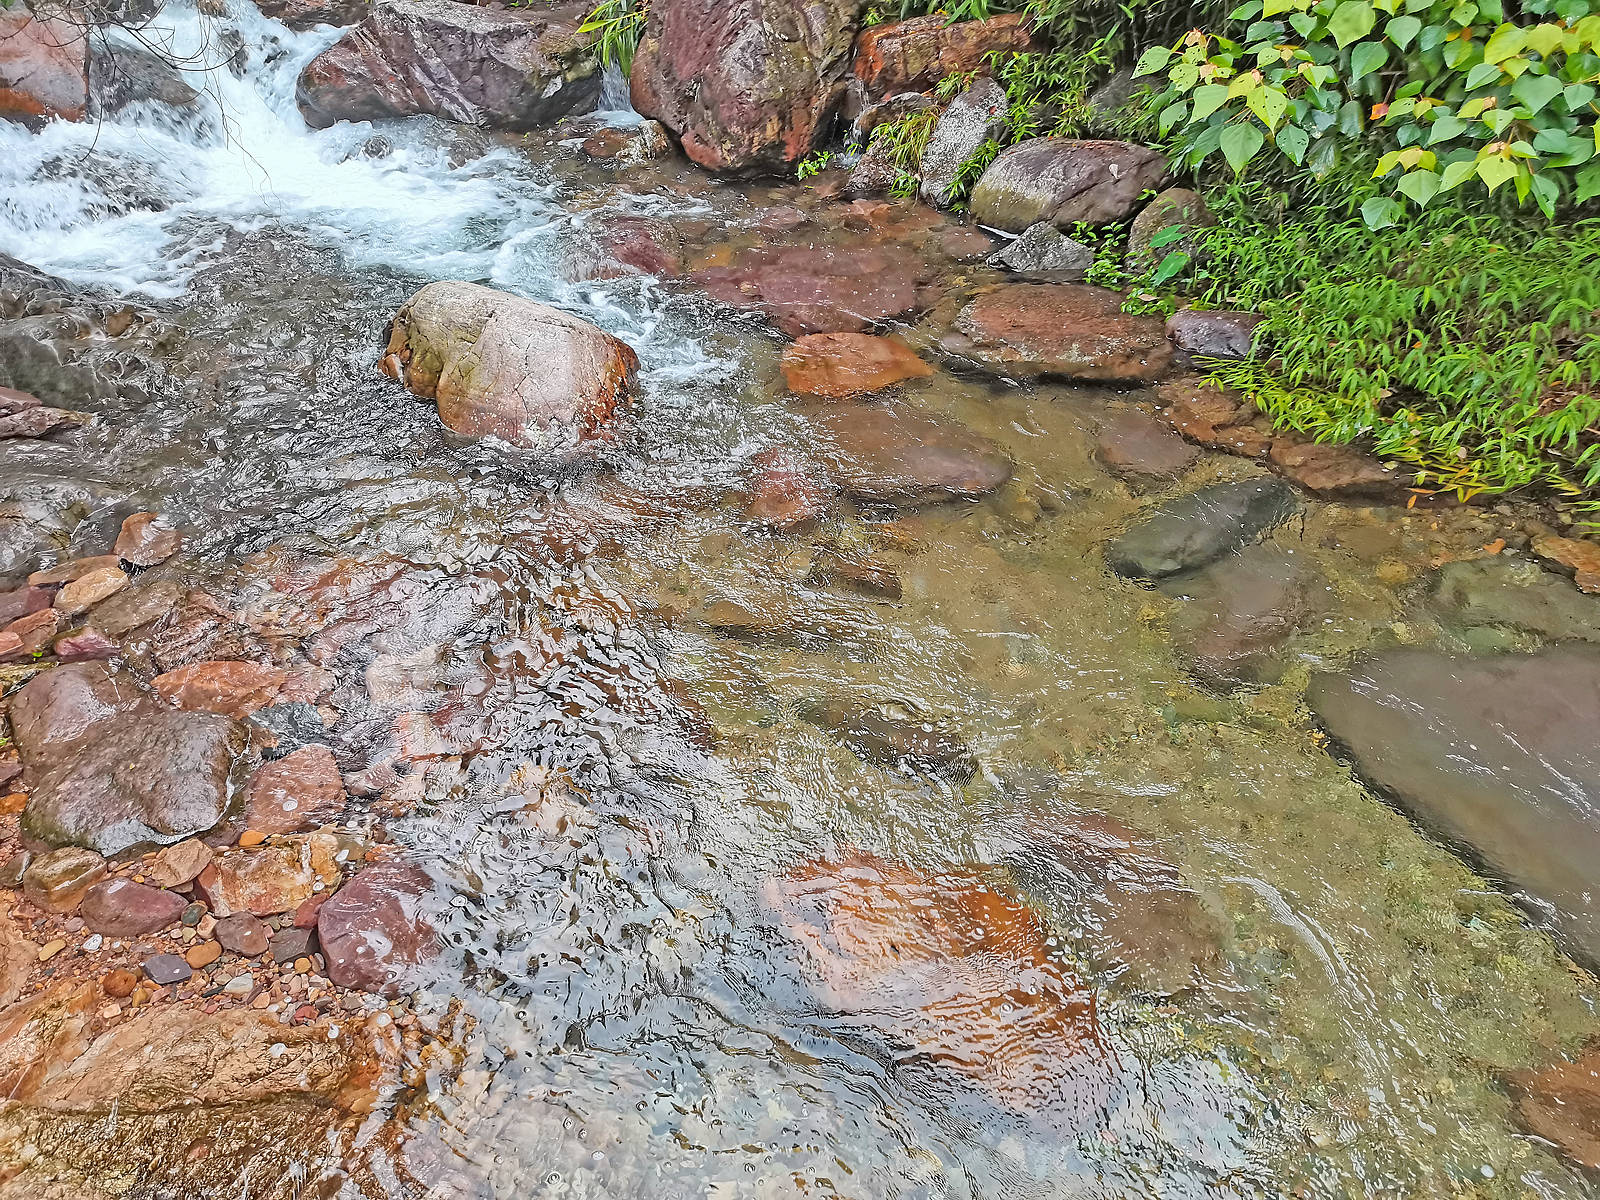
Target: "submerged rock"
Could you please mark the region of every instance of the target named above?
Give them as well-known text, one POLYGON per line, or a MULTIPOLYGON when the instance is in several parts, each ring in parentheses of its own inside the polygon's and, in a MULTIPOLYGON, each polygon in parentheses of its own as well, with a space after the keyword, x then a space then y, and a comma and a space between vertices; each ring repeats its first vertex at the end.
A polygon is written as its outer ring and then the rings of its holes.
POLYGON ((393 995, 401 991, 411 971, 435 957, 439 950, 438 935, 423 911, 422 898, 432 891, 432 882, 420 867, 393 859, 366 866, 318 910, 316 926, 331 980, 340 986, 393 995))
POLYGON ((859 707, 835 698, 810 702, 802 707, 800 716, 823 729, 859 757, 872 764, 912 776, 931 775, 958 785, 968 783, 977 771, 977 763, 964 739, 921 717, 895 715, 876 709, 859 707))
POLYGON ((1444 623, 1461 626, 1504 625, 1555 640, 1574 639, 1600 643, 1600 600, 1587 597, 1567 581, 1527 561, 1497 556, 1445 564, 1436 574, 1430 589, 1430 605, 1444 623))
POLYGON ((836 861, 813 860, 763 885, 763 900, 785 934, 805 953, 815 984, 815 1005, 889 1038, 902 1067, 920 1060, 962 1076, 1003 1105, 1017 1111, 1056 1113, 1074 1121, 1089 1121, 1108 1098, 1116 1070, 1099 1030, 1094 993, 1077 982, 1052 952, 1043 921, 1028 907, 992 889, 970 872, 956 869, 928 876, 860 851, 836 861))
POLYGON ((862 502, 914 507, 947 499, 975 499, 996 490, 1012 476, 1012 463, 997 446, 961 427, 898 408, 869 406, 830 410, 812 416, 812 423, 831 443, 831 449, 819 452, 843 491, 862 502))
POLYGON ((710 297, 735 307, 765 312, 782 331, 796 337, 817 333, 866 331, 884 322, 913 314, 919 307, 920 267, 909 255, 889 248, 868 247, 785 246, 751 248, 736 255, 731 265, 705 268, 693 273, 692 278, 710 297))
POLYGON ((980 295, 959 314, 952 332, 941 341, 941 349, 1001 375, 1023 378, 1049 376, 1090 381, 1131 384, 1155 382, 1168 370, 1172 350, 1159 319, 1123 313, 1121 295, 1108 289, 1074 284, 1007 284, 980 295))
POLYGON ((89 31, 82 19, 70 14, 71 10, 52 6, 46 14, 36 14, 20 1, 0 10, 0 118, 37 126, 53 118, 76 121, 84 119, 88 100, 88 61, 89 31))
POLYGON ((30 792, 21 827, 26 837, 51 846, 74 844, 112 855, 144 845, 171 843, 211 828, 223 817, 229 798, 229 776, 244 751, 243 728, 226 716, 170 709, 141 689, 132 676, 97 662, 62 666, 37 676, 11 697, 11 719, 30 792))
POLYGON ((1066 231, 1079 222, 1097 225, 1126 220, 1136 212, 1142 194, 1158 185, 1168 168, 1165 158, 1156 150, 1121 141, 1038 138, 1019 143, 1002 152, 988 168, 971 193, 970 211, 978 223, 1018 234, 1042 220, 1066 231))
POLYGON ((952 100, 936 121, 919 164, 921 177, 920 194, 925 202, 936 207, 947 207, 957 199, 958 176, 963 165, 988 142, 1003 136, 1008 102, 1004 91, 991 77, 979 76, 952 100))
POLYGON ((1506 1081, 1523 1123, 1535 1136, 1553 1143, 1571 1160, 1591 1170, 1600 1169, 1600 1051, 1591 1051, 1570 1062, 1561 1062, 1541 1069, 1512 1072, 1506 1081))
POLYGON ((599 65, 593 49, 593 35, 577 32, 587 11, 586 5, 544 3, 514 8, 487 8, 445 0, 375 0, 362 22, 308 64, 297 83, 297 102, 309 126, 322 129, 340 120, 357 121, 428 114, 475 126, 519 130, 551 126, 568 114, 589 109, 599 96, 599 65))
POLYGON ((1113 540, 1106 549, 1107 565, 1117 574, 1130 578, 1159 579, 1197 568, 1214 561, 1282 522, 1296 507, 1293 490, 1277 479, 1268 478, 1213 485, 1158 506, 1148 519, 1113 540))
POLYGON ((96 116, 115 116, 131 105, 142 103, 156 103, 172 108, 189 108, 198 100, 200 93, 188 83, 177 69, 150 50, 113 44, 106 41, 97 43, 89 61, 88 82, 90 112, 96 116))
POLYGON ((781 367, 788 390, 798 394, 838 399, 868 395, 909 379, 931 375, 934 370, 903 343, 895 339, 862 334, 834 333, 809 335, 798 339, 783 352, 781 367))
POLYGON ((680 139, 685 155, 706 170, 725 174, 791 173, 797 163, 823 144, 840 103, 861 7, 859 0, 817 0, 803 7, 781 0, 652 0, 630 74, 632 105, 640 114, 658 120, 680 139))
POLYGON ((495 436, 518 447, 547 450, 568 449, 591 437, 633 393, 639 360, 631 348, 594 325, 543 304, 474 284, 444 281, 424 286, 405 303, 391 324, 381 369, 419 396, 436 401, 442 422, 456 433, 473 437, 495 436))
POLYGON ((146 567, 156 565, 169 559, 179 548, 181 537, 178 531, 165 523, 154 513, 142 512, 131 515, 123 521, 113 551, 121 560, 136 566, 146 567))
POLYGON ((1118 414, 1103 424, 1096 438, 1095 452, 1105 465, 1120 475, 1142 481, 1156 481, 1175 478, 1189 469, 1198 459, 1199 451, 1176 434, 1164 422, 1140 412, 1132 411, 1118 414))
POLYGON ((265 834, 285 834, 306 831, 337 820, 342 814, 346 799, 345 789, 334 756, 326 747, 313 745, 298 749, 283 757, 262 765, 250 781, 243 818, 244 827, 265 834))
POLYGON ((1169 582, 1163 589, 1186 600, 1170 620, 1175 645, 1204 684, 1224 690, 1244 683, 1267 682, 1272 676, 1272 652, 1294 633, 1307 613, 1312 577, 1308 569, 1291 555, 1272 547, 1251 547, 1169 582))
POLYGON ((1537 898, 1536 919, 1548 920, 1565 943, 1591 963, 1600 963, 1600 901, 1595 898, 1595 863, 1600 860, 1600 823, 1595 820, 1594 797, 1600 794, 1600 759, 1594 750, 1594 731, 1600 727, 1600 647, 1571 643, 1534 653, 1465 658, 1427 649, 1403 648, 1376 653, 1356 663, 1348 673, 1320 673, 1312 678, 1306 699, 1331 735, 1350 751, 1361 774, 1392 797, 1413 817, 1482 863, 1492 876, 1537 898))
POLYGON ((825 512, 829 493, 816 479, 814 470, 793 452, 784 447, 772 447, 757 454, 751 460, 748 481, 748 499, 744 512, 744 518, 773 529, 792 529, 818 518, 825 512))

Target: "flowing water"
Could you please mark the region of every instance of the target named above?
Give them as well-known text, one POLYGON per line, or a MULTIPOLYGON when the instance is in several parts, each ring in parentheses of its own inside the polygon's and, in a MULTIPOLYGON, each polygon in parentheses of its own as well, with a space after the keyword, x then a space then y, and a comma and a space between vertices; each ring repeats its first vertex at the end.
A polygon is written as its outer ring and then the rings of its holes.
MULTIPOLYGON (((707 241, 736 234, 798 189, 714 188, 683 168, 608 174, 556 139, 505 140, 466 162, 425 122, 386 128, 387 156, 367 154, 368 125, 307 131, 292 104, 295 75, 337 32, 294 33, 240 8, 217 20, 172 6, 150 29, 207 94, 199 118, 144 108, 100 124, 0 129, 0 251, 154 311, 166 328, 160 361, 97 406, 104 419, 75 445, 9 442, 0 461, 13 487, 82 486, 93 516, 121 504, 163 510, 192 532, 181 569, 242 604, 271 602, 313 576, 403 603, 358 659, 336 658, 343 753, 381 736, 394 706, 425 712, 440 746, 383 796, 405 795, 386 828, 438 882, 430 906, 448 948, 418 984, 450 1047, 338 1155, 294 1140, 237 1176, 235 1195, 276 1194, 285 1177, 356 1195, 668 1197, 1557 1196, 1589 1194, 1591 1182, 1517 1127, 1502 1075, 1570 1052, 1596 1031, 1593 982, 1493 889, 1355 782, 1319 741, 1300 704, 1308 671, 1360 648, 1439 636, 1411 596, 1429 562, 1494 536, 1477 517, 1315 503, 1271 540, 1317 579, 1316 617, 1292 640, 1281 677, 1228 695, 1197 687, 1170 634, 1183 601, 1109 576, 1096 548, 1144 503, 1094 461, 1093 431, 1132 398, 1078 387, 1010 388, 941 372, 906 386, 904 404, 956 419, 1001 444, 1019 465, 1014 480, 982 503, 839 515, 798 540, 751 531, 730 499, 755 452, 816 438, 777 380, 778 341, 751 320, 648 277, 567 282, 589 234, 620 213, 659 215, 707 241), (495 444, 461 444, 374 369, 385 321, 417 285, 437 278, 483 280, 594 320, 640 352, 643 398, 614 441, 584 463, 546 463, 495 444), (973 773, 888 770, 851 751, 815 714, 829 703, 959 735, 977 763, 973 773), (818 553, 865 554, 900 577, 897 601, 813 581, 818 553), (705 615, 721 600, 772 619, 737 636, 705 615), (919 956, 906 929, 981 951, 919 956)), ((1241 460, 1212 456, 1182 486, 1257 473, 1241 460)))

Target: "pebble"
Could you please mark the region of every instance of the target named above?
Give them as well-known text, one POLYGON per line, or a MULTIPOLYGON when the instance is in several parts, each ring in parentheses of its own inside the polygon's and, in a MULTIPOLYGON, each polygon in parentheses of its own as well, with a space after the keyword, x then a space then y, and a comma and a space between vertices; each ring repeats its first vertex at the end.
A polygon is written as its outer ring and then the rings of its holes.
POLYGON ((223 991, 227 995, 235 997, 243 997, 249 994, 255 987, 255 982, 249 974, 235 976, 224 986, 223 991))
POLYGON ((191 968, 202 968, 216 961, 222 953, 222 947, 220 943, 213 941, 199 942, 186 951, 183 958, 191 968))
POLYGON ((192 969, 183 957, 172 954, 158 954, 144 961, 143 966, 146 975, 154 982, 160 985, 180 983, 192 977, 192 969))
POLYGON ((239 836, 238 845, 242 848, 250 848, 263 844, 266 839, 266 833, 254 830, 246 830, 239 836))
POLYGON ((64 939, 57 938, 40 947, 37 955, 40 962, 47 961, 65 948, 67 943, 64 939))
POLYGON ((102 1019, 109 1020, 113 1020, 121 1014, 121 1007, 115 1003, 104 1006, 99 1013, 102 1019))
MULTIPOLYGON (((101 987, 107 995, 117 999, 127 998, 134 994, 137 983, 137 978, 134 973, 125 969, 118 968, 111 971, 101 978, 101 987)), ((136 998, 135 1003, 139 1002, 136 998)))
POLYGON ((182 924, 187 927, 196 926, 207 913, 207 906, 200 902, 195 902, 188 905, 183 911, 180 918, 182 924))
POLYGON ((84 951, 92 953, 98 951, 103 944, 103 935, 96 933, 85 939, 82 948, 84 951))

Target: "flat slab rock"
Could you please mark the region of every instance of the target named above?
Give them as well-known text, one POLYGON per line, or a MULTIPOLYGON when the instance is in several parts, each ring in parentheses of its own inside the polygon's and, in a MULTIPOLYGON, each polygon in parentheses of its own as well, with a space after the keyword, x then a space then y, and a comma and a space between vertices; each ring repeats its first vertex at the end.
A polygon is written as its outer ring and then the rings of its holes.
POLYGON ((1169 371, 1173 354, 1161 320, 1122 312, 1122 295, 1108 289, 1076 284, 1012 284, 999 287, 974 299, 958 316, 952 331, 941 340, 941 349, 996 374, 1019 378, 1049 376, 1087 381, 1144 385, 1157 381, 1169 371))
POLYGON ((134 677, 99 662, 62 666, 38 675, 11 698, 11 719, 30 795, 21 822, 25 838, 50 846, 79 845, 109 856, 140 846, 172 843, 211 828, 221 820, 228 805, 230 773, 243 757, 245 739, 242 727, 230 718, 212 713, 179 711, 166 706, 140 687, 134 677))
POLYGON ((843 491, 858 501, 899 506, 915 506, 951 499, 975 499, 997 489, 1011 478, 1013 464, 996 445, 964 428, 899 408, 874 405, 836 409, 812 415, 812 424, 831 445, 817 452, 843 491))
POLYGON ((909 379, 931 375, 934 370, 903 343, 895 339, 855 333, 811 334, 798 339, 783 352, 781 367, 787 388, 798 394, 840 399, 871 394, 909 379))
POLYGON ((692 280, 714 299, 738 308, 764 312, 780 330, 796 337, 815 333, 865 332, 886 321, 909 316, 919 309, 920 267, 905 253, 878 247, 845 248, 782 246, 750 248, 736 255, 731 265, 705 268, 693 273, 692 280))
POLYGON ((1159 579, 1203 567, 1242 546, 1287 518, 1296 505, 1293 489, 1279 479, 1267 478, 1213 485, 1158 506, 1148 519, 1116 538, 1107 547, 1106 560, 1113 573, 1130 578, 1159 579))
POLYGON ((1350 672, 1314 675, 1306 699, 1331 735, 1350 752, 1360 773, 1422 824, 1468 852, 1496 878, 1537 898, 1536 919, 1547 919, 1567 946, 1591 963, 1600 963, 1600 891, 1596 887, 1600 848, 1600 757, 1595 750, 1595 730, 1600 727, 1600 647, 1568 643, 1535 653, 1466 658, 1420 648, 1391 649, 1360 660, 1350 672))
POLYGON ((1443 622, 1460 627, 1505 626, 1556 640, 1600 641, 1600 600, 1583 594, 1572 583, 1526 560, 1496 556, 1446 564, 1435 574, 1430 590, 1430 606, 1443 622))

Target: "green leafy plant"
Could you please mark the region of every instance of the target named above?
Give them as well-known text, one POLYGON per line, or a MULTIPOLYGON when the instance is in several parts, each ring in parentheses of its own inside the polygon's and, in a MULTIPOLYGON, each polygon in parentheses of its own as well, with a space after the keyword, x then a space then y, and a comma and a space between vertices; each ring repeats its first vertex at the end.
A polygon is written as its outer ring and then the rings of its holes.
POLYGON ((1380 185, 1364 200, 1362 212, 1368 228, 1386 228, 1444 193, 1473 187, 1488 195, 1509 184, 1519 203, 1531 198, 1547 216, 1600 194, 1600 130, 1596 124, 1600 58, 1600 14, 1590 13, 1587 0, 1523 0, 1521 11, 1509 12, 1506 0, 1249 0, 1231 13, 1224 32, 1189 31, 1176 45, 1145 49, 1136 66, 1141 76, 1165 72, 1168 87, 1159 100, 1158 129, 1172 135, 1186 165, 1195 169, 1216 153, 1239 175, 1270 145, 1290 165, 1320 179, 1341 168, 1370 171, 1380 185))
POLYGON ((596 43, 601 61, 608 66, 614 64, 625 74, 629 71, 642 34, 647 15, 648 0, 601 0, 578 28, 580 33, 598 33, 596 43))
POLYGON ((797 179, 803 181, 820 173, 830 165, 834 157, 833 151, 822 150, 813 152, 800 161, 797 165, 797 179))

